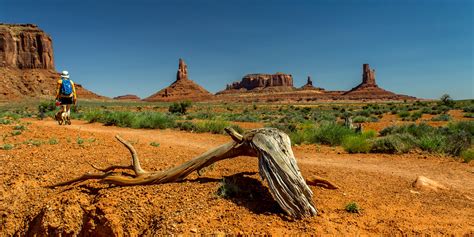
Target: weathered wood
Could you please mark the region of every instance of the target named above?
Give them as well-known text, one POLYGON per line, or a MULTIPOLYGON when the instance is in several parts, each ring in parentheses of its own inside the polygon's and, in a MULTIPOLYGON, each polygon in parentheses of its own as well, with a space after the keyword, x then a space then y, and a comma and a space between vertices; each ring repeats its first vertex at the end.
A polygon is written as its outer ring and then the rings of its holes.
POLYGON ((293 153, 291 147, 291 143, 288 135, 277 129, 271 128, 254 129, 246 133, 242 136, 231 128, 227 128, 226 132, 232 137, 233 141, 222 145, 204 153, 178 166, 164 171, 152 172, 147 172, 141 168, 138 155, 132 145, 117 135, 116 138, 129 149, 132 157, 132 164, 129 166, 112 166, 102 169, 91 165, 95 169, 104 173, 100 174, 86 174, 80 177, 64 182, 53 185, 51 187, 63 186, 90 179, 99 179, 103 182, 121 186, 155 184, 173 182, 181 180, 194 171, 198 171, 218 161, 239 156, 251 156, 258 157, 259 161, 259 172, 262 179, 268 181, 270 192, 283 210, 289 215, 296 218, 301 218, 316 215, 317 211, 312 200, 312 191, 307 185, 299 170, 293 153), (129 169, 134 171, 135 175, 131 177, 112 173, 116 169, 129 169))

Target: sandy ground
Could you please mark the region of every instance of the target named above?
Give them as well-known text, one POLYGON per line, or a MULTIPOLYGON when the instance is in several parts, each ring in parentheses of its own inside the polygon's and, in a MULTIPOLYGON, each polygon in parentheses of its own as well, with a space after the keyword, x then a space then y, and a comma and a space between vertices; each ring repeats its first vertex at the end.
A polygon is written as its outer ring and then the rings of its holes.
MULTIPOLYGON (((17 235, 54 235, 135 236, 140 235, 205 233, 210 234, 280 234, 353 235, 408 234, 455 235, 474 234, 474 164, 465 164, 451 158, 419 153, 400 155, 370 154, 347 154, 342 149, 315 145, 293 146, 303 176, 317 175, 328 179, 340 186, 340 190, 330 190, 312 186, 314 202, 319 211, 318 216, 295 221, 285 216, 258 175, 257 158, 244 157, 218 162, 201 176, 194 173, 181 182, 159 185, 120 187, 90 181, 53 189, 44 187, 94 171, 88 163, 103 167, 116 164, 129 165, 130 157, 128 151, 113 138, 116 133, 132 142, 138 151, 144 170, 163 170, 183 162, 209 149, 229 141, 229 137, 224 135, 198 134, 169 130, 142 130, 112 127, 76 121, 70 126, 59 126, 52 120, 22 120, 30 123, 21 135, 5 137, 1 144, 7 143, 16 145, 12 150, 0 150, 0 236, 17 235), (223 177, 234 180, 241 191, 237 196, 227 199, 219 197, 215 194, 223 177), (420 174, 447 186, 447 190, 432 191, 415 189, 411 184, 420 174), (363 210, 358 214, 349 213, 344 210, 346 204, 355 201, 363 210), (159 146, 150 146, 151 142, 159 143, 159 146)), ((14 125, 0 125, 0 135, 9 135, 14 125)))

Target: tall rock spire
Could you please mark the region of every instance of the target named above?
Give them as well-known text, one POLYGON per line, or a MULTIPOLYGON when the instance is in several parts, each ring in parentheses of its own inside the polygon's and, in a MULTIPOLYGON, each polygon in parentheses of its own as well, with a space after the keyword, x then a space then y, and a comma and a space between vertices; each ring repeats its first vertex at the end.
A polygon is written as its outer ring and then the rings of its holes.
POLYGON ((369 66, 369 64, 363 64, 363 71, 362 80, 362 84, 370 85, 371 86, 375 86, 377 85, 375 81, 375 70, 371 70, 369 66))
POLYGON ((177 81, 184 79, 184 80, 189 79, 188 77, 187 66, 183 59, 180 58, 179 61, 179 67, 177 73, 177 81))

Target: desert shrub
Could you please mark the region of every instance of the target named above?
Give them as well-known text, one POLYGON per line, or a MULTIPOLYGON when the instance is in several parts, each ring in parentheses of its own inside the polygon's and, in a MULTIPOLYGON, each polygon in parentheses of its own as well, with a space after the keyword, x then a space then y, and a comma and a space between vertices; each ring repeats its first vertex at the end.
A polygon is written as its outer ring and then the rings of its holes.
POLYGON ((336 121, 336 117, 333 113, 323 112, 317 112, 313 114, 313 119, 316 121, 321 122, 325 121, 334 122, 336 121))
POLYGON ((463 113, 464 112, 474 113, 474 106, 470 105, 472 106, 468 106, 461 108, 463 109, 463 113))
POLYGON ((4 124, 5 125, 10 124, 14 121, 8 119, 2 118, 0 118, 0 124, 4 124))
POLYGON ((155 142, 151 142, 150 145, 155 147, 159 147, 160 145, 160 143, 155 142))
POLYGON ((446 143, 446 137, 438 134, 432 134, 434 135, 429 135, 420 137, 417 142, 418 147, 425 151, 434 152, 442 152, 444 147, 446 143))
POLYGON ((361 209, 357 203, 355 202, 350 202, 345 206, 345 210, 350 213, 361 213, 361 209))
POLYGON ((474 118, 474 113, 464 113, 463 117, 468 118, 474 118))
POLYGON ((175 102, 169 106, 169 107, 168 111, 171 113, 184 114, 182 115, 186 114, 188 108, 192 106, 191 101, 183 101, 179 102, 175 102))
POLYGON ((343 148, 348 152, 351 153, 366 153, 370 152, 372 145, 372 144, 368 138, 362 135, 356 134, 358 135, 349 135, 343 138, 342 143, 343 148))
POLYGON ((216 134, 224 134, 225 132, 224 128, 230 127, 240 133, 243 133, 243 129, 239 126, 237 125, 233 125, 226 121, 218 120, 211 120, 209 121, 199 122, 195 124, 196 126, 196 132, 200 133, 207 132, 213 133, 216 134))
POLYGON ((313 126, 308 126, 301 129, 296 130, 296 126, 295 125, 295 130, 289 133, 288 132, 292 144, 297 144, 308 143, 311 139, 311 138, 316 132, 316 128, 313 126))
POLYGON ((441 114, 437 116, 432 118, 431 120, 434 121, 447 121, 451 120, 451 116, 448 114, 441 114))
POLYGON ((351 120, 355 123, 361 123, 366 122, 370 119, 368 117, 362 116, 357 116, 355 117, 351 120))
POLYGON ((49 144, 51 145, 55 145, 59 143, 58 139, 54 138, 50 138, 48 141, 49 144))
POLYGON ((0 146, 0 150, 9 150, 13 149, 14 146, 11 144, 3 144, 1 145, 0 146))
POLYGON ((171 117, 161 113, 153 112, 142 112, 135 114, 135 119, 134 117, 130 127, 134 128, 146 128, 153 129, 158 128, 160 129, 171 128, 175 127, 175 120, 171 117))
POLYGON ((406 118, 410 116, 410 113, 407 111, 403 111, 405 110, 398 112, 398 116, 401 118, 406 118))
POLYGON ((176 126, 177 126, 178 129, 185 131, 195 131, 196 129, 196 125, 194 123, 187 121, 183 121, 185 122, 178 122, 176 126))
POLYGON ((468 163, 473 160, 474 160, 474 149, 470 148, 472 149, 463 150, 465 151, 461 152, 461 158, 462 158, 464 162, 468 163))
POLYGON ((228 198, 236 196, 241 191, 239 187, 237 185, 235 181, 228 178, 223 178, 218 189, 216 194, 220 197, 224 198, 228 198))
POLYGON ((422 117, 422 112, 414 112, 410 115, 410 119, 413 121, 417 121, 416 120, 422 117))
POLYGON ((453 100, 449 94, 443 94, 440 98, 439 104, 442 105, 449 107, 453 107, 455 104, 454 100, 453 100))
POLYGON ((432 111, 432 109, 428 107, 423 107, 420 112, 423 114, 430 114, 432 111))
POLYGON ((398 153, 398 154, 407 152, 413 148, 415 143, 415 139, 412 135, 408 134, 392 134, 386 136, 375 139, 371 147, 371 151, 377 153, 398 153))
POLYGON ((13 130, 11 133, 12 136, 16 136, 21 134, 23 132, 20 130, 13 130))
POLYGON ((447 129, 452 133, 456 133, 462 131, 464 131, 468 133, 472 136, 474 136, 474 121, 461 121, 457 122, 452 122, 447 125, 447 129))
POLYGON ((349 135, 353 135, 355 132, 352 130, 336 123, 327 122, 319 125, 315 130, 314 134, 312 134, 309 141, 312 143, 316 143, 325 144, 333 146, 341 144, 344 137, 349 135))

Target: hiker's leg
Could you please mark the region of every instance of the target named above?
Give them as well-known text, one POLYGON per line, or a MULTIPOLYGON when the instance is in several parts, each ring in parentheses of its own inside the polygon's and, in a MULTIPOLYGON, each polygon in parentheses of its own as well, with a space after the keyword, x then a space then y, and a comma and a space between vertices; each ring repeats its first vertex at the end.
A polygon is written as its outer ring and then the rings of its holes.
POLYGON ((67 115, 68 120, 70 118, 70 114, 71 104, 68 104, 66 105, 67 109, 66 107, 67 115))

